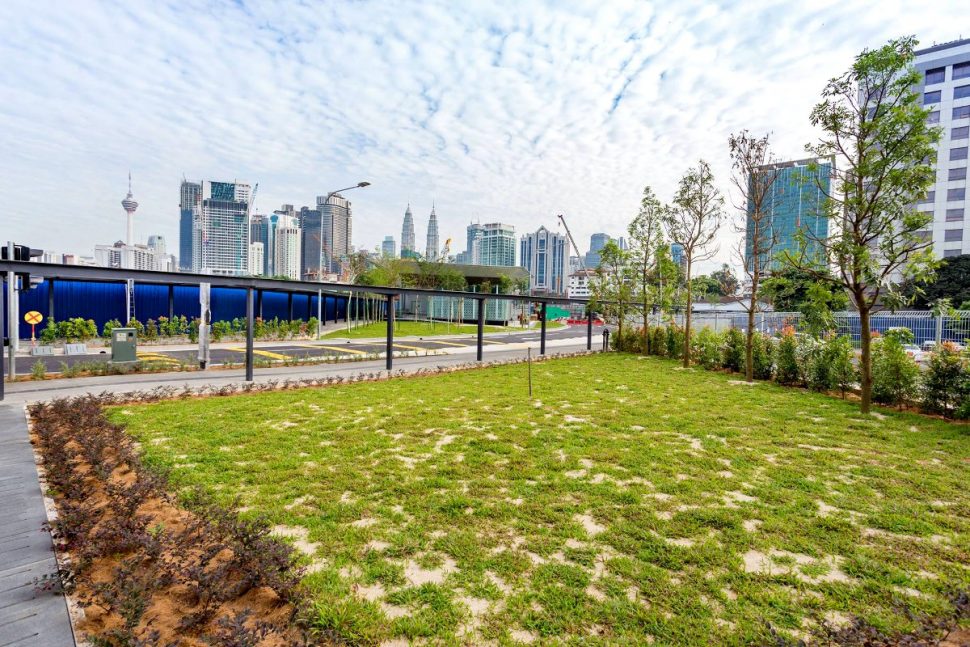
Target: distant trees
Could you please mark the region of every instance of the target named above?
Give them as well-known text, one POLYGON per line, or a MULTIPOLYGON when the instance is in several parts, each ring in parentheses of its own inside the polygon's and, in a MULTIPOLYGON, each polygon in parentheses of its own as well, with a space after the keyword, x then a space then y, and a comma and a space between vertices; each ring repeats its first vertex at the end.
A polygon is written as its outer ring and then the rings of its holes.
POLYGON ((951 304, 961 310, 970 309, 970 253, 954 257, 943 259, 932 280, 914 281, 909 281, 904 284, 903 289, 905 296, 913 300, 914 305, 921 308, 933 307, 943 299, 948 299, 951 304))
POLYGON ((940 139, 940 129, 928 125, 929 110, 924 108, 917 90, 923 79, 913 65, 916 38, 907 37, 891 41, 876 50, 864 50, 845 73, 829 81, 811 115, 811 124, 823 131, 820 141, 806 149, 816 157, 835 158, 833 190, 824 195, 823 208, 830 221, 829 236, 815 239, 804 233, 800 254, 786 254, 787 262, 820 280, 829 280, 847 292, 859 313, 861 333, 861 411, 869 413, 873 394, 871 312, 880 305, 901 303, 896 276, 924 282, 932 273, 934 264, 929 242, 922 233, 933 216, 913 209, 936 176, 930 160, 936 153, 933 145, 940 139), (837 268, 833 278, 815 260, 806 256, 810 243, 821 247, 825 263, 837 268))
POLYGON ((628 230, 632 246, 630 252, 634 272, 636 276, 636 297, 642 307, 642 332, 645 336, 649 330, 648 319, 652 304, 660 295, 659 284, 657 280, 658 271, 662 274, 664 267, 659 261, 663 242, 662 231, 663 217, 665 208, 648 185, 643 192, 639 213, 629 225, 628 230))
POLYGON ((694 263, 712 258, 718 249, 715 241, 723 216, 723 198, 714 184, 713 175, 707 162, 700 160, 697 167, 689 169, 681 179, 671 207, 665 211, 665 224, 670 240, 682 246, 685 263, 685 274, 686 296, 683 361, 685 367, 690 366, 692 300, 691 279, 694 263))
POLYGON ((620 249, 616 241, 611 240, 599 251, 600 263, 590 283, 593 300, 607 317, 617 323, 617 340, 622 340, 624 323, 630 312, 634 296, 634 278, 628 251, 620 249))

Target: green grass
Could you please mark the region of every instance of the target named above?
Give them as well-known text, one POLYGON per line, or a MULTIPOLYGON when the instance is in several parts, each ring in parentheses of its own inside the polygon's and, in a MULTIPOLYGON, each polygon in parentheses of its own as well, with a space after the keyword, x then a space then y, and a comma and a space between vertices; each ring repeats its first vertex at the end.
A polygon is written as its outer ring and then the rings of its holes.
MULTIPOLYGON (((431 336, 473 334, 477 333, 477 325, 471 324, 457 324, 438 321, 437 322, 397 320, 395 324, 395 336, 431 336)), ((333 338, 378 338, 386 336, 386 322, 376 322, 349 329, 336 330, 322 335, 322 339, 333 338)), ((486 333, 503 332, 525 332, 530 330, 517 325, 507 326, 499 326, 487 325, 483 328, 486 333)), ((547 325, 547 330, 563 327, 562 323, 549 321, 547 325)))
POLYGON ((765 383, 747 387, 726 374, 678 370, 674 362, 616 354, 549 361, 533 366, 535 400, 528 400, 525 365, 330 388, 127 406, 111 413, 141 440, 149 462, 172 468, 176 487, 200 485, 228 504, 238 495, 243 514, 265 514, 306 553, 317 624, 363 644, 422 638, 447 644, 531 641, 582 644, 645 644, 651 635, 658 644, 738 644, 767 641, 769 623, 786 636, 802 636, 820 618, 843 619, 856 614, 883 628, 906 628, 906 620, 893 607, 900 602, 919 612, 940 613, 949 590, 970 585, 970 434, 966 426, 890 411, 864 418, 853 403, 765 383))

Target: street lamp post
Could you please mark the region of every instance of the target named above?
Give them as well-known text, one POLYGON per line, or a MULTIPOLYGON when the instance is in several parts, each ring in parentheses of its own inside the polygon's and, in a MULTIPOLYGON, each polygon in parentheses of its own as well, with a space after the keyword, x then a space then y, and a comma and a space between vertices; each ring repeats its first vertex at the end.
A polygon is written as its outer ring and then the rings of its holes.
MULTIPOLYGON (((318 273, 318 280, 322 280, 323 270, 322 272, 323 254, 323 215, 321 212, 321 219, 319 237, 318 273)), ((348 187, 328 192, 324 204, 329 204, 329 200, 335 195, 339 193, 359 188, 364 188, 371 185, 369 181, 361 181, 355 185, 348 187)))

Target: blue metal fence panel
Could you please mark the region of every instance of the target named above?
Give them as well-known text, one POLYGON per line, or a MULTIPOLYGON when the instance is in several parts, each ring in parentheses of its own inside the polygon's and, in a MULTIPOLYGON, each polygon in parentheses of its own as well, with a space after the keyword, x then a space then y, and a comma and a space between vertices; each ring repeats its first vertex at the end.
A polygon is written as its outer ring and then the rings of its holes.
POLYGON ((212 287, 210 294, 210 306, 212 321, 229 321, 236 318, 245 316, 246 310, 246 290, 234 288, 226 288, 212 287))

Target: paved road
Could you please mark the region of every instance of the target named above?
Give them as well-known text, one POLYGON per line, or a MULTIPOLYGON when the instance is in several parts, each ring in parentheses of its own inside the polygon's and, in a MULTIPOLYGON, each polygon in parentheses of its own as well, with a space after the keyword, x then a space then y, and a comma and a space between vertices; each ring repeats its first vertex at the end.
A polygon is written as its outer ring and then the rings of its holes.
MULTIPOLYGON (((386 342, 382 340, 360 340, 331 339, 316 341, 257 342, 254 352, 258 364, 318 358, 342 358, 358 360, 367 357, 374 357, 386 351, 386 342)), ((403 337, 394 341, 395 353, 410 354, 456 353, 463 349, 473 353, 476 348, 476 337, 472 335, 433 338, 403 337)), ((47 373, 60 373, 63 367, 84 363, 102 363, 111 359, 108 349, 83 355, 38 357, 22 356, 17 358, 17 375, 28 375, 36 361, 43 362, 47 373)), ((170 366, 175 369, 182 365, 193 367, 197 365, 197 349, 181 347, 173 350, 157 346, 143 346, 137 353, 141 361, 170 366)), ((537 329, 518 333, 487 334, 484 338, 485 347, 527 343, 539 347, 540 333, 537 329)), ((240 365, 245 361, 245 341, 228 347, 215 347, 210 350, 211 366, 240 365)), ((547 331, 547 341, 581 338, 585 340, 586 326, 568 326, 547 331)), ((601 342, 602 327, 594 327, 594 345, 601 342)))

